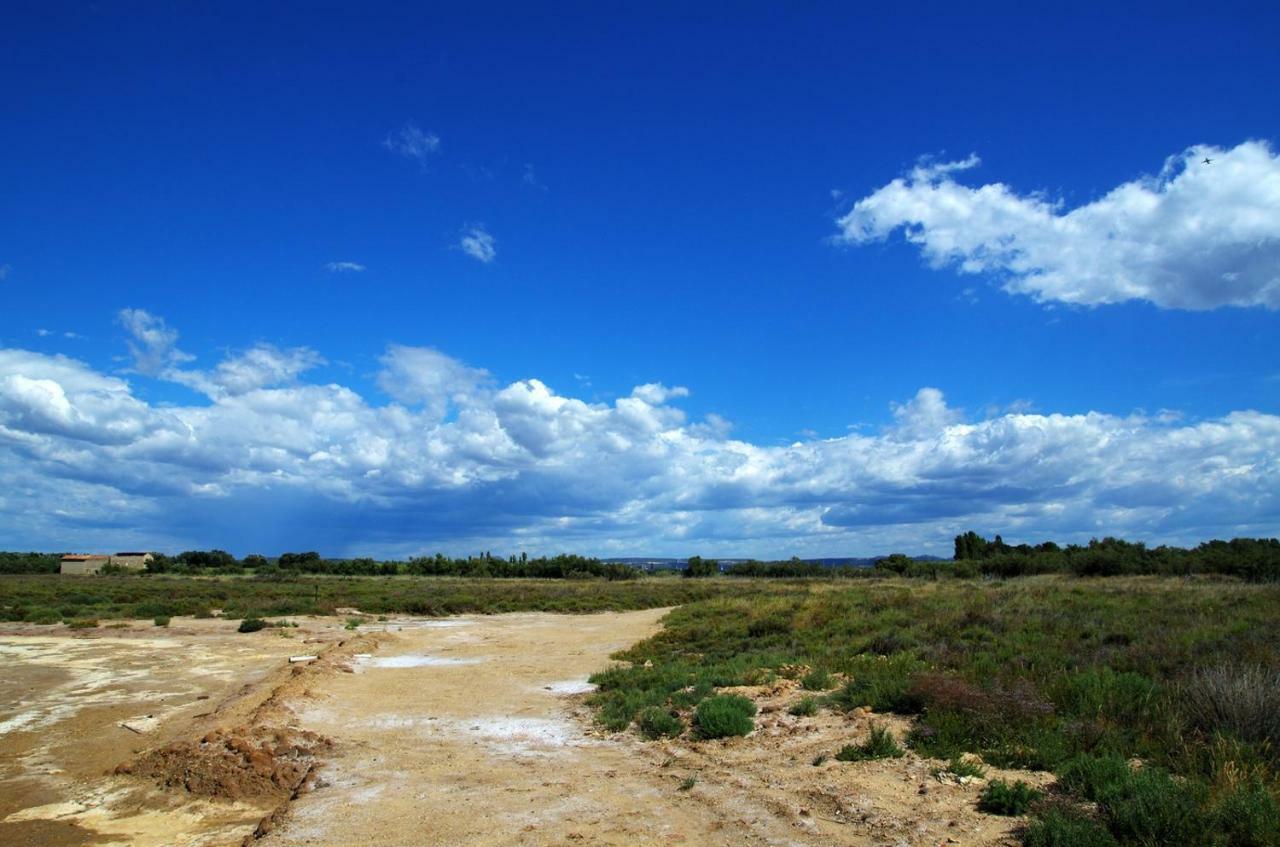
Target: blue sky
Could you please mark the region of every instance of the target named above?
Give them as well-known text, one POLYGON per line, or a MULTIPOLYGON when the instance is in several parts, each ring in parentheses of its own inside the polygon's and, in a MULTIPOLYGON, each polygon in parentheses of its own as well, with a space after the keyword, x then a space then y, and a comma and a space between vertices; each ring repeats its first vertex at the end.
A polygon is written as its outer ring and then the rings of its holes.
POLYGON ((932 4, 893 14, 826 5, 689 10, 677 5, 474 6, 462 11, 379 5, 40 4, 11 6, 0 39, 0 407, 0 548, 225 547, 240 553, 314 547, 334 555, 518 549, 606 554, 855 555, 888 551, 947 553, 952 535, 971 528, 1024 540, 1116 534, 1184 544, 1213 536, 1277 534, 1280 393, 1280 166, 1274 91, 1280 81, 1280 15, 1260 4, 1170 5, 1130 10, 1078 4, 1056 15, 1005 4, 932 4))

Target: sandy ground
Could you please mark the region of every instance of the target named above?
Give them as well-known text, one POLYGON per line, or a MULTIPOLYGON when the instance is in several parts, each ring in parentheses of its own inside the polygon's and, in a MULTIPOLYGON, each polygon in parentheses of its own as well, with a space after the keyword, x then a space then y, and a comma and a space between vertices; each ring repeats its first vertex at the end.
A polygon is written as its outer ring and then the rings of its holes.
POLYGON ((349 635, 332 619, 307 622, 284 637, 274 630, 250 634, 235 633, 237 622, 175 618, 170 628, 157 628, 148 620, 121 627, 74 631, 61 627, 8 625, 0 629, 0 804, 0 844, 9 845, 194 845, 237 844, 274 805, 257 801, 218 802, 160 789, 147 781, 113 774, 114 768, 147 750, 223 723, 234 724, 263 700, 276 680, 289 677, 287 656, 324 649, 349 635))
MULTIPOLYGON (((658 631, 664 610, 572 616, 533 614, 371 622, 354 636, 333 619, 301 620, 298 629, 237 635, 234 622, 177 620, 168 631, 146 624, 76 633, 60 628, 0 627, 0 845, 361 845, 795 845, 988 845, 1010 844, 1019 821, 976 812, 980 781, 963 784, 931 775, 935 763, 915 757, 864 763, 812 762, 864 737, 876 721, 903 735, 910 725, 903 719, 863 713, 791 717, 786 708, 804 695, 791 680, 739 690, 760 706, 756 732, 744 740, 651 742, 595 729, 584 703, 588 675, 610 664, 610 654, 658 631), (318 654, 314 662, 289 664, 289 655, 318 654)), ((988 769, 988 776, 1045 783, 1047 776, 988 769)))
MULTIPOLYGON (((672 845, 992 845, 1006 843, 1017 821, 980 814, 974 807, 980 785, 938 781, 930 773, 932 763, 913 756, 882 762, 812 764, 815 756, 864 739, 874 717, 864 713, 800 718, 788 715, 785 706, 802 696, 793 682, 742 690, 763 708, 756 734, 743 740, 656 743, 595 731, 582 703, 588 674, 607 665, 609 654, 657 631, 664 610, 578 616, 523 614, 389 624, 370 655, 355 660, 352 674, 327 677, 295 711, 299 726, 340 740, 315 790, 297 799, 284 823, 263 840, 264 847, 304 845, 672 845)), ((875 718, 903 732, 908 724, 900 719, 875 718)), ((999 775, 1045 781, 1032 775, 990 772, 999 775)))

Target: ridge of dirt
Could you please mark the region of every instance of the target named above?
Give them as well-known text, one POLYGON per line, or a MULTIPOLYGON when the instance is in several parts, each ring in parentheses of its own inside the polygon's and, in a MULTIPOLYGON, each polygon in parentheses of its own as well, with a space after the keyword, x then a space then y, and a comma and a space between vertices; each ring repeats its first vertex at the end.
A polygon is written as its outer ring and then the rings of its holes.
POLYGON ((319 651, 315 660, 290 665, 262 684, 245 687, 223 701, 207 716, 218 724, 196 739, 180 739, 142 753, 115 768, 112 774, 149 779, 165 790, 179 790, 216 801, 245 801, 273 806, 244 841, 245 845, 265 835, 288 813, 288 805, 312 787, 323 764, 322 757, 334 748, 333 740, 321 734, 289 725, 294 716, 290 703, 312 696, 310 686, 319 678, 332 673, 350 673, 353 653, 376 648, 379 638, 371 634, 338 641, 319 651), (225 724, 243 718, 232 727, 225 724))

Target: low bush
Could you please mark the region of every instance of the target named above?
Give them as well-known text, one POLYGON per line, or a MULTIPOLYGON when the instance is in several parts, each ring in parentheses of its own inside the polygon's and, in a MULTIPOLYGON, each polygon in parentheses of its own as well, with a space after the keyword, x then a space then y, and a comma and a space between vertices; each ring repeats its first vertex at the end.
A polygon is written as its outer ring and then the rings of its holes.
POLYGON ((957 778, 981 778, 985 776, 985 770, 978 762, 957 756, 949 760, 945 766, 934 769, 934 776, 948 774, 957 778))
POLYGON ((243 633, 250 633, 259 631, 270 626, 267 622, 258 618, 244 618, 241 622, 238 628, 238 632, 243 633))
POLYGON ((1274 794, 1259 780, 1254 779, 1236 786, 1220 798, 1212 810, 1210 829, 1218 833, 1230 847, 1273 847, 1280 844, 1280 807, 1274 794))
POLYGON ((1072 813, 1059 808, 1049 809, 1042 817, 1028 825, 1023 835, 1023 847, 1118 847, 1118 842, 1104 826, 1079 813, 1072 813))
POLYGON ((998 779, 990 782, 983 790, 979 799, 978 808, 985 813, 1009 816, 1027 815, 1033 803, 1044 795, 1021 780, 1010 783, 998 779))
POLYGON ((1099 802, 1112 832, 1120 841, 1148 845, 1192 845, 1209 843, 1206 822, 1199 813, 1198 788, 1195 783, 1175 781, 1166 771, 1153 767, 1144 767, 1132 773, 1117 793, 1099 802))
POLYGON ((791 706, 788 710, 789 714, 800 717, 809 717, 818 713, 818 703, 815 697, 804 697, 791 706))
POLYGON ((1207 736, 1224 732, 1247 742, 1269 745, 1280 753, 1280 670, 1266 668, 1259 665, 1222 666, 1203 669, 1193 674, 1180 688, 1179 699, 1189 723, 1207 736))
POLYGON ((654 706, 644 709, 637 719, 637 725, 642 735, 651 740, 666 737, 676 737, 682 734, 685 727, 683 721, 677 714, 661 707, 654 706))
POLYGON ((168 627, 170 623, 171 617, 162 615, 154 617, 153 622, 156 627, 168 627))
POLYGON ((804 690, 813 691, 826 691, 835 687, 835 680, 831 673, 824 669, 814 669, 801 678, 801 686, 804 690))
POLYGON ((99 621, 95 619, 75 619, 73 620, 67 621, 67 626, 72 629, 78 629, 97 628, 99 625, 99 621))
POLYGON ((859 745, 846 745, 834 756, 838 761, 851 762, 890 758, 901 758, 906 752, 899 746, 890 731, 878 725, 872 724, 868 739, 859 745))
POLYGON ((747 736, 754 728, 755 704, 747 698, 740 695, 718 695, 705 698, 697 705, 694 721, 696 733, 701 739, 711 739, 734 736, 747 736))
POLYGON ((913 676, 926 668, 924 663, 911 654, 898 654, 887 658, 865 655, 858 656, 851 661, 850 679, 846 684, 828 697, 830 703, 847 711, 859 707, 867 707, 879 712, 916 713, 921 709, 921 702, 911 691, 913 676))
POLYGON ((1067 761, 1056 770, 1059 787, 1086 800, 1102 803, 1123 793, 1133 774, 1131 767, 1122 756, 1109 756, 1079 755, 1067 761))

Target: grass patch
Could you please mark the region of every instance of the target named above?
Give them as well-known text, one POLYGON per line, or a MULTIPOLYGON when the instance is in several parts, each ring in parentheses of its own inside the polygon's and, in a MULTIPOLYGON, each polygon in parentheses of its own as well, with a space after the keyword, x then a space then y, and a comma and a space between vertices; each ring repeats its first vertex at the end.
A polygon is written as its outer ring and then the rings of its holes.
POLYGON ((788 708, 788 713, 794 716, 803 717, 810 717, 816 715, 819 709, 819 705, 817 699, 813 697, 804 697, 788 708))
POLYGON ((268 622, 259 618, 245 618, 240 623, 237 631, 241 633, 250 633, 259 631, 270 626, 268 622))
POLYGON ((818 692, 827 691, 835 687, 836 682, 832 674, 828 671, 824 669, 814 669, 802 677, 801 682, 801 687, 805 690, 818 692))
POLYGON ((985 776, 985 770, 978 762, 954 756, 945 766, 932 769, 932 775, 936 777, 947 775, 956 778, 972 778, 977 779, 985 776))
POLYGON ((1054 807, 1029 825, 1023 835, 1023 847, 1118 847, 1118 842, 1104 826, 1080 813, 1054 807))
POLYGON ((757 710, 755 704, 747 698, 740 695, 717 695, 703 699, 697 706, 694 719, 694 726, 697 736, 702 739, 713 739, 736 736, 747 736, 754 728, 754 717, 757 710))
POLYGON ((96 619, 74 619, 66 622, 67 627, 71 629, 82 629, 97 628, 100 622, 96 619))
POLYGON ((844 762, 854 762, 890 758, 899 758, 905 755, 905 751, 898 743, 890 731, 878 725, 872 724, 868 739, 859 745, 847 745, 835 754, 836 760, 844 762))
POLYGON ((662 738, 672 738, 680 736, 684 732, 685 726, 683 720, 670 710, 655 706, 648 708, 641 712, 636 722, 640 733, 646 738, 652 740, 662 738))
POLYGON ((1033 788, 1025 782, 1020 780, 1010 783, 999 779, 991 781, 983 790, 979 798, 978 808, 985 813, 1007 816, 1018 816, 1028 814, 1033 803, 1042 798, 1043 793, 1033 788))

